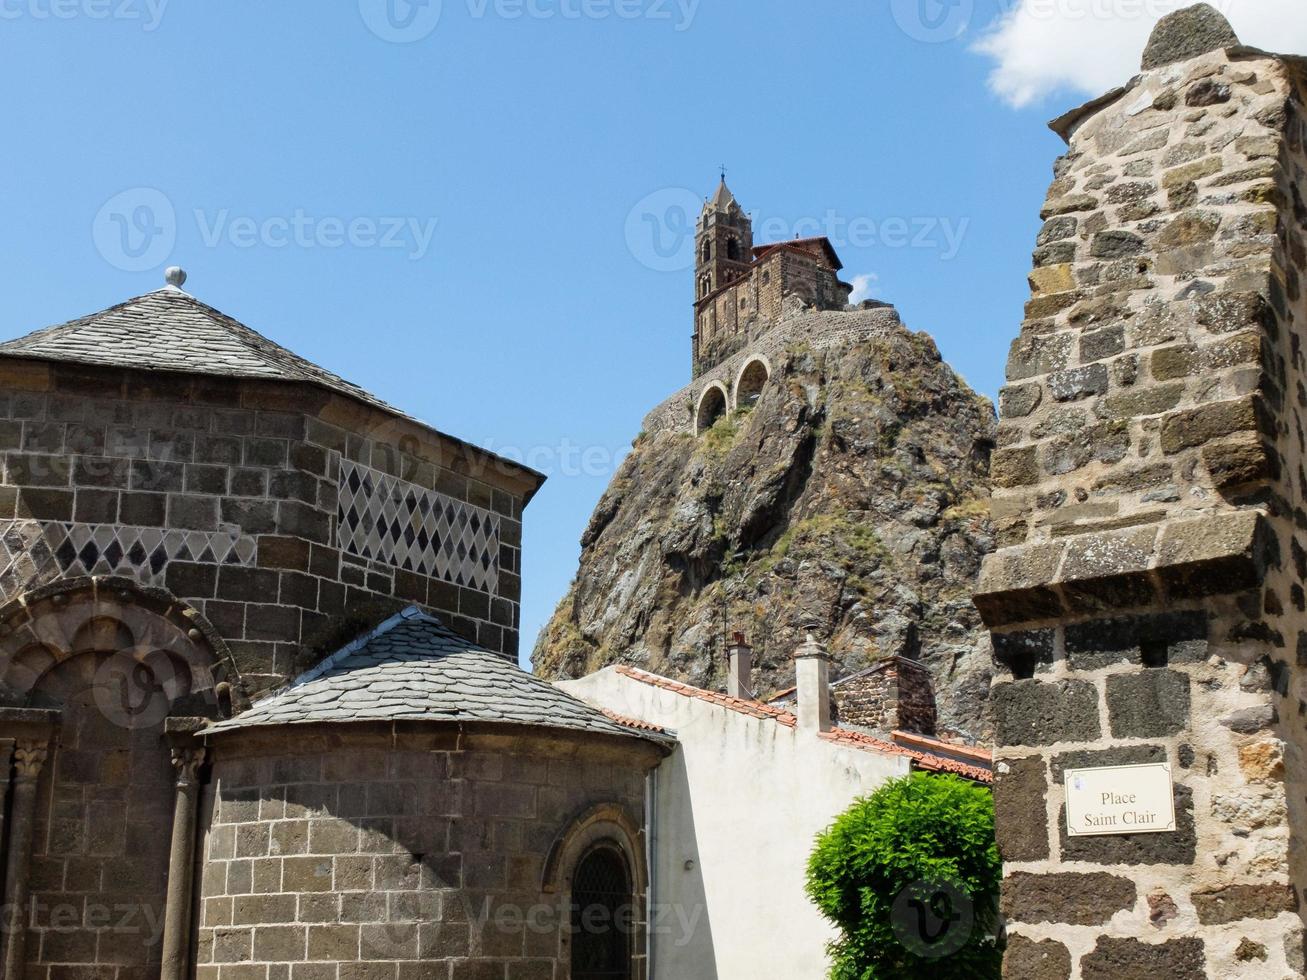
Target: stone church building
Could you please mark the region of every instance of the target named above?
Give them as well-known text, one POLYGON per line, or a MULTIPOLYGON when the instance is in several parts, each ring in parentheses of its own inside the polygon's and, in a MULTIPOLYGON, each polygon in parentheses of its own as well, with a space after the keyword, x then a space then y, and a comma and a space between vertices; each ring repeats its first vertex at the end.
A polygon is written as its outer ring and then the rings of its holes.
POLYGON ((522 514, 543 477, 415 421, 183 292, 184 273, 170 269, 170 285, 110 309, 0 345, 0 543, 0 754, 4 770, 2 977, 29 980, 318 980, 322 978, 512 978, 643 976, 645 774, 666 754, 668 736, 609 717, 517 668, 522 514), (573 932, 569 903, 596 910, 598 926, 573 932))
POLYGON ((736 200, 723 178, 714 195, 705 204, 696 225, 696 256, 693 349, 693 373, 695 377, 734 354, 772 327, 788 304, 823 310, 844 310, 853 287, 837 278, 842 264, 830 240, 824 237, 802 238, 754 246, 751 219, 736 200))

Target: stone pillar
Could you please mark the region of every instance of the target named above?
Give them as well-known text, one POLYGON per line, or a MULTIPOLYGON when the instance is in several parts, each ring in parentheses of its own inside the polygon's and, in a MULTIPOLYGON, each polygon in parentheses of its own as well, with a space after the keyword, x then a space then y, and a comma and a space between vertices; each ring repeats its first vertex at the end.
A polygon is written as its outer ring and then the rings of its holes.
POLYGON ((1307 262, 1305 63, 1243 48, 1221 15, 1205 4, 1164 18, 1150 41, 1140 77, 1053 124, 1069 143, 1043 210, 1025 324, 1011 351, 993 468, 993 513, 1001 548, 984 563, 976 598, 1002 668, 991 690, 996 732, 996 814, 1005 871, 1003 907, 1010 934, 1005 977, 1279 978, 1304 975, 1300 890, 1307 882, 1307 779, 1301 718, 1307 711, 1307 499, 1307 366, 1301 341, 1307 330, 1302 278, 1307 262), (1177 825, 1173 832, 1068 836, 1066 770, 1147 763, 1170 765, 1177 825))
POLYGON ((34 827, 37 784, 48 753, 48 741, 23 739, 17 742, 14 751, 14 778, 12 786, 12 815, 9 830, 4 896, 4 925, 6 941, 4 948, 4 980, 20 980, 25 974, 25 950, 28 927, 28 899, 32 836, 34 827))
POLYGON ((11 770, 16 742, 11 738, 0 738, 0 772, 5 775, 4 783, 0 790, 0 842, 6 842, 4 845, 7 849, 6 825, 6 808, 10 787, 9 775, 11 770))
POLYGON ((193 733, 204 726, 201 719, 168 719, 169 740, 174 743, 171 751, 172 763, 177 775, 169 862, 162 948, 161 980, 182 980, 189 975, 193 894, 199 793, 201 788, 200 770, 205 760, 206 748, 194 743, 193 733))

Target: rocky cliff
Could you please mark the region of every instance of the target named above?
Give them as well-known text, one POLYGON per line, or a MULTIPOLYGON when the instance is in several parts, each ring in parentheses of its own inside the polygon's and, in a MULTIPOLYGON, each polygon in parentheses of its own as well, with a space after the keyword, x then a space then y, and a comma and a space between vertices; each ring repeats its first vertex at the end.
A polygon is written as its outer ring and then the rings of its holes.
POLYGON ((753 406, 730 410, 701 435, 693 433, 693 400, 704 378, 654 410, 585 529, 578 576, 536 644, 534 666, 546 677, 576 677, 615 662, 635 664, 697 685, 722 686, 724 632, 742 630, 755 646, 755 689, 760 697, 793 684, 792 651, 808 628, 829 645, 838 677, 893 653, 919 657, 932 669, 942 725, 983 737, 991 655, 969 596, 981 559, 993 544, 987 514, 987 472, 995 425, 993 409, 945 364, 929 335, 907 331, 892 309, 804 314, 775 328, 752 349, 766 349, 772 372, 753 406))

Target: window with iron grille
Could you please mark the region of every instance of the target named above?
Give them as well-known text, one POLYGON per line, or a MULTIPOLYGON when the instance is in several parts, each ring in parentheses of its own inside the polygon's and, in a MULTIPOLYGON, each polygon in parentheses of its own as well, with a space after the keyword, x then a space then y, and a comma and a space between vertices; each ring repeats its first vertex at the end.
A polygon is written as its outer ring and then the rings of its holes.
POLYGON ((629 980, 631 973, 632 911, 633 899, 630 875, 623 854, 609 846, 599 846, 587 853, 578 864, 572 884, 572 980, 629 980))

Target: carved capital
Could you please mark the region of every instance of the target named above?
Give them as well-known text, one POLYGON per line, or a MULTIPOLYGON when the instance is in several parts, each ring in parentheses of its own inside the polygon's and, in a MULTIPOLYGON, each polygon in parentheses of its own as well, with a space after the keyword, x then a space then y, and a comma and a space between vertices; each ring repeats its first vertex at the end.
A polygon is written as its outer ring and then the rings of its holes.
POLYGON ((20 740, 15 743, 14 754, 14 762, 16 777, 18 781, 34 781, 38 778, 42 768, 48 756, 48 741, 20 740))
POLYGON ((172 764, 177 773, 177 783, 179 787, 192 784, 197 780, 198 772, 205 760, 206 752, 205 748, 175 747, 171 750, 172 764))

